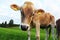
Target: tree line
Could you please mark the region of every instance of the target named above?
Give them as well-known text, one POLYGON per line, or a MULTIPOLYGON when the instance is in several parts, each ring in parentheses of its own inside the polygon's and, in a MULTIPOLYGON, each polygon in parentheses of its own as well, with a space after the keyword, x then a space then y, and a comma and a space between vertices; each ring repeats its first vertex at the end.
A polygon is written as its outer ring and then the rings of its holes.
POLYGON ((18 27, 20 25, 18 24, 14 24, 14 20, 12 18, 7 25, 7 21, 1 23, 0 26, 1 27, 18 27))

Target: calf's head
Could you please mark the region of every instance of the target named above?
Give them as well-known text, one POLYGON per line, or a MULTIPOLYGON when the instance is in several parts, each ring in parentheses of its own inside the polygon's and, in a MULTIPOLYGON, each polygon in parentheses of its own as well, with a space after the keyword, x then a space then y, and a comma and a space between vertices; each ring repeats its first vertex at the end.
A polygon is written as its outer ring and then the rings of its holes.
POLYGON ((16 11, 20 10, 21 12, 21 29, 23 30, 27 30, 30 26, 30 22, 31 24, 32 17, 34 10, 33 3, 31 2, 26 2, 22 5, 24 6, 19 7, 18 5, 14 4, 11 5, 11 8, 16 11))

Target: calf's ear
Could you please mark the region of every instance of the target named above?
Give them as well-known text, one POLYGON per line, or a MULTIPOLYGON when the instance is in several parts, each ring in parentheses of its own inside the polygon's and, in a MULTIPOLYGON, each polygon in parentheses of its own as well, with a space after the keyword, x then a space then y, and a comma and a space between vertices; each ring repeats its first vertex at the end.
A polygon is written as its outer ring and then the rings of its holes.
POLYGON ((13 5, 9 5, 11 6, 9 7, 15 11, 21 10, 19 9, 21 8, 17 5, 15 4, 11 4, 13 5))

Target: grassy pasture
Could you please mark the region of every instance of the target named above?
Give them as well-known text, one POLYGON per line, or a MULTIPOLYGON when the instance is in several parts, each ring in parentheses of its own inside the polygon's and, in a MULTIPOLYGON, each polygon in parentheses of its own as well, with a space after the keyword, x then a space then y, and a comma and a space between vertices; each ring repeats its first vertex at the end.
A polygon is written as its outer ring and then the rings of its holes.
MULTIPOLYGON (((15 28, 0 28, 0 40, 27 40, 27 31, 23 31, 17 27, 15 28)), ((31 32, 31 40, 36 40, 36 34, 35 36, 36 32, 35 34, 35 29, 32 29, 31 32)), ((41 28, 40 33, 41 31, 40 36, 41 40, 44 40, 45 38, 45 33, 46 35, 45 30, 42 30, 41 28)), ((52 38, 51 36, 49 40, 52 40, 52 38)))

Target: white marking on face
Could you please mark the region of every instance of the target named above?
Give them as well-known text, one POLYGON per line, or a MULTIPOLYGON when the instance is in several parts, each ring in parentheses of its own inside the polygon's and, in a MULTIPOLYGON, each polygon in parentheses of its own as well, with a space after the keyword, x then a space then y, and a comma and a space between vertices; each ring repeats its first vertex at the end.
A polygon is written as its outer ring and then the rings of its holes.
POLYGON ((21 23, 21 25, 25 25, 29 27, 30 25, 23 23, 21 23))

